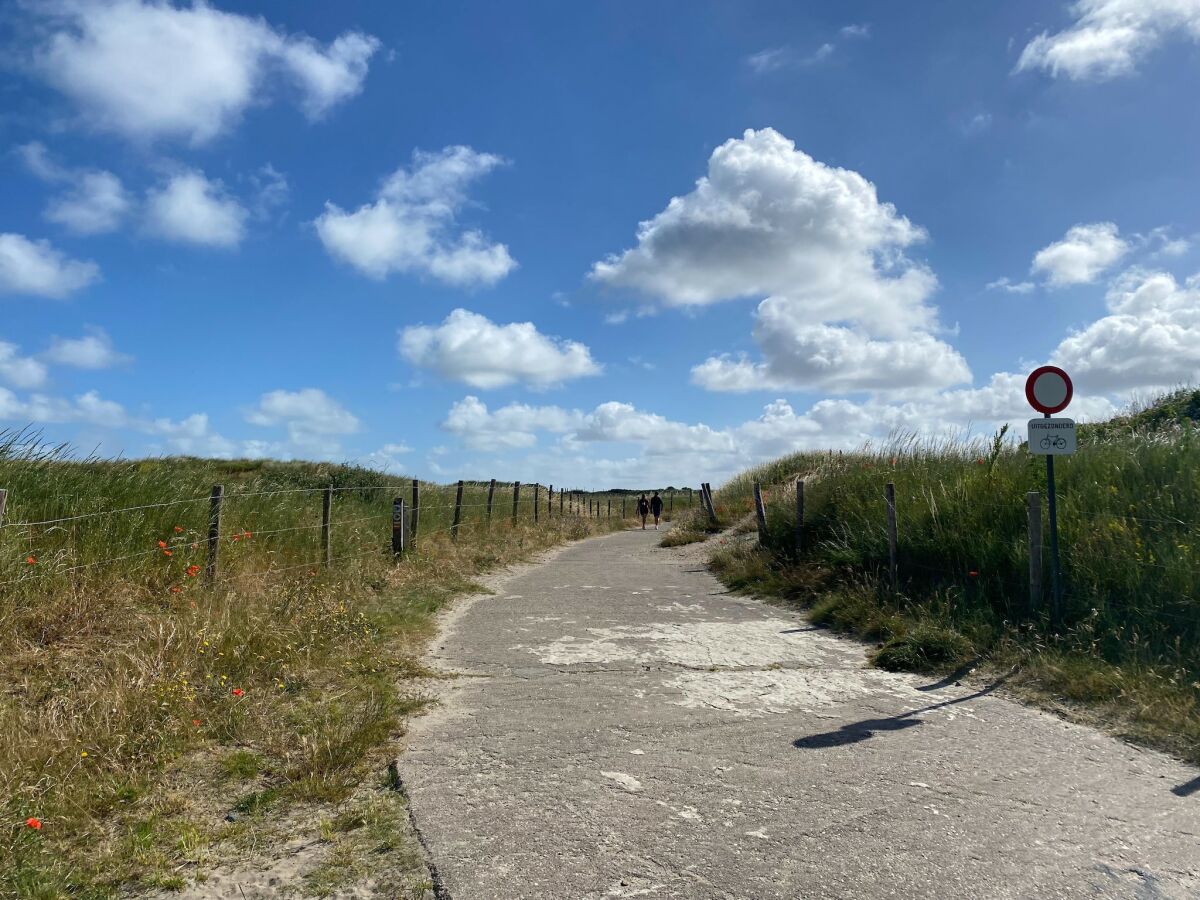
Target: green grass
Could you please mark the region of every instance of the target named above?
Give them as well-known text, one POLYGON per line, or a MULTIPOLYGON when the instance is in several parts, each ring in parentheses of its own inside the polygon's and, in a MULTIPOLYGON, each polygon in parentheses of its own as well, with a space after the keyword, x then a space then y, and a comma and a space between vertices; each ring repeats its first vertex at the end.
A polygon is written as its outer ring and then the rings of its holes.
POLYGON ((992 439, 929 443, 905 436, 877 449, 854 453, 796 454, 742 474, 717 491, 716 504, 723 521, 734 521, 752 510, 752 483, 764 484, 768 514, 768 546, 719 548, 713 564, 730 586, 784 597, 810 607, 816 620, 882 643, 875 662, 886 667, 943 671, 981 653, 1000 665, 1019 661, 1028 677, 1019 680, 1032 693, 1052 689, 1068 703, 1103 704, 1106 714, 1125 723, 1118 729, 1200 760, 1200 508, 1200 435, 1191 420, 1200 395, 1181 391, 1127 417, 1082 429, 1078 454, 1058 460, 1056 469, 1065 596, 1062 624, 1050 622, 1048 571, 1044 596, 1031 601, 1028 584, 1026 492, 1045 492, 1045 464, 1000 434, 992 439), (899 541, 900 591, 893 597, 888 576, 885 483, 895 483, 899 541), (803 551, 795 551, 795 477, 806 480, 803 551), (1114 695, 1098 688, 1118 673, 1122 688, 1114 695))
POLYGON ((623 526, 618 519, 559 516, 557 495, 549 518, 543 489, 535 524, 531 488, 522 487, 517 519, 512 519, 512 485, 497 485, 491 522, 486 515, 487 482, 466 484, 459 541, 449 539, 455 487, 420 483, 422 507, 415 550, 397 565, 389 551, 392 496, 411 498, 411 481, 352 466, 294 462, 197 460, 79 461, 13 433, 0 438, 0 486, 9 492, 0 542, 0 833, 0 897, 115 897, 198 876, 230 847, 257 848, 272 835, 270 818, 295 809, 344 804, 366 777, 380 769, 407 716, 426 703, 418 680, 427 673, 417 660, 439 609, 474 586, 475 576, 567 540, 623 526), (210 588, 192 566, 204 566, 210 489, 215 483, 225 487, 220 553, 221 578, 210 588), (321 566, 321 492, 333 484, 332 567, 321 566), (30 816, 42 820, 41 831, 24 826, 30 816))

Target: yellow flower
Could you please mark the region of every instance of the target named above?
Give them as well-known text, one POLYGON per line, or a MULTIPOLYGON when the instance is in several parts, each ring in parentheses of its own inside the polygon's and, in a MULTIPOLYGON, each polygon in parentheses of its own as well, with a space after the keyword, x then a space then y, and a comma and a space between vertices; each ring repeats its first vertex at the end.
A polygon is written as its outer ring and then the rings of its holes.
POLYGON ((82 751, 81 752, 81 758, 86 758, 90 755, 88 753, 86 750, 82 751))

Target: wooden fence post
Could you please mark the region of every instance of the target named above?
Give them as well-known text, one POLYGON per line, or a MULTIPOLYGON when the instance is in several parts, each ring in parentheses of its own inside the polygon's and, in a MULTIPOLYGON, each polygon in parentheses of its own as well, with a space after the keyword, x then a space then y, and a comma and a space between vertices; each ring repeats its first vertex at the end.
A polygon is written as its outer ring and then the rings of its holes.
POLYGON ((533 491, 533 518, 535 525, 539 520, 539 484, 534 482, 533 491))
POLYGON ((702 483, 701 487, 702 495, 702 501, 704 502, 710 522, 714 526, 718 524, 718 520, 715 510, 715 505, 712 496, 710 487, 708 483, 702 483))
POLYGON ((564 493, 560 488, 559 499, 559 508, 560 518, 564 517, 563 516, 564 508, 564 493))
POLYGON ((515 525, 518 515, 518 508, 520 488, 520 481, 514 482, 513 497, 512 520, 515 525))
POLYGON ((331 567, 332 558, 331 537, 331 511, 333 495, 333 485, 329 485, 322 493, 322 508, 321 535, 322 553, 325 568, 331 567))
POLYGON ((547 517, 548 519, 552 518, 553 496, 553 484, 548 485, 547 502, 547 517))
POLYGON ((805 479, 797 479, 796 484, 796 514, 795 537, 795 550, 798 557, 803 548, 803 532, 804 510, 805 500, 804 495, 805 479))
POLYGON ((221 525, 221 516, 223 500, 223 485, 214 485, 210 497, 209 524, 207 548, 208 553, 205 571, 206 582, 211 585, 215 581, 218 571, 219 544, 221 525))
POLYGON ((673 506, 674 496, 675 492, 673 490, 669 492, 668 503, 668 508, 667 512, 670 517, 673 513, 673 506))
POLYGON ((767 526, 764 501, 762 496, 760 482, 753 482, 753 492, 758 530, 759 544, 765 547, 768 542, 767 526))
POLYGON ((486 516, 489 523, 492 517, 494 492, 495 492, 496 481, 493 477, 490 482, 487 497, 487 501, 486 516))
POLYGON ((7 489, 0 489, 0 525, 4 524, 3 523, 7 498, 7 489))
POLYGON ((1027 493, 1028 540, 1029 558, 1029 593, 1031 614, 1035 612, 1042 606, 1042 575, 1043 571, 1042 560, 1042 521, 1040 492, 1033 491, 1027 493))
POLYGON ((885 495, 887 507, 887 530, 889 554, 889 565, 892 594, 898 593, 897 531, 897 525, 894 482, 888 482, 885 487, 885 495))
POLYGON ((627 518, 627 496, 623 494, 622 499, 622 508, 621 516, 623 520, 627 518))
POLYGON ((410 514, 411 528, 411 535, 414 545, 416 540, 419 524, 420 508, 419 487, 419 483, 418 479, 412 479, 412 502, 410 514))
POLYGON ((612 514, 612 500, 610 495, 607 500, 607 518, 611 518, 612 514))
MULTIPOLYGON (((457 487, 455 505, 451 530, 451 536, 452 540, 457 541, 459 529, 461 522, 461 514, 464 486, 463 480, 458 480, 457 487)), ((491 495, 489 491, 489 517, 490 515, 490 507, 491 495)))
POLYGON ((392 552, 394 557, 398 558, 402 556, 406 548, 407 513, 405 500, 401 496, 393 499, 392 522, 392 552))

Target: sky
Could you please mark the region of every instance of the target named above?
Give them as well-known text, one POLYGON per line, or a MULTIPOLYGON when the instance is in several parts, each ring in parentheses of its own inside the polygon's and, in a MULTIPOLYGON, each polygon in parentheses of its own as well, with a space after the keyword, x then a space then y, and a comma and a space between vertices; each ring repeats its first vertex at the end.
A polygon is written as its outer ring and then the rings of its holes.
POLYGON ((1068 414, 1085 421, 1200 378, 1200 122, 1194 98, 1200 67, 1200 0, 838 2, 466 2, 450 4, 12 0, 0 4, 0 426, 110 457, 186 455, 347 461, 432 480, 493 477, 590 489, 717 483, 751 464, 801 449, 853 449, 904 432, 988 435, 1004 423, 1025 428, 1024 377, 1041 363, 1063 366, 1077 386, 1068 414))

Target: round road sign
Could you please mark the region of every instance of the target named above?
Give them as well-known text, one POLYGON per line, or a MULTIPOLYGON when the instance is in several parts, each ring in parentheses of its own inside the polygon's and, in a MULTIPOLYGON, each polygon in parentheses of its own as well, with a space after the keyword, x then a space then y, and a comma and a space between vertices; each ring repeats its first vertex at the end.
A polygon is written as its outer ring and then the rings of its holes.
POLYGON ((1066 372, 1057 367, 1048 365, 1037 368, 1028 377, 1025 388, 1027 400, 1033 408, 1048 415, 1060 412, 1068 406, 1073 396, 1073 384, 1066 372))

